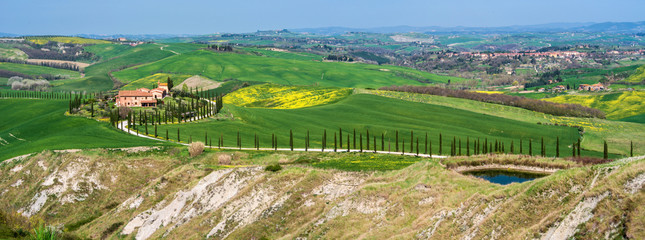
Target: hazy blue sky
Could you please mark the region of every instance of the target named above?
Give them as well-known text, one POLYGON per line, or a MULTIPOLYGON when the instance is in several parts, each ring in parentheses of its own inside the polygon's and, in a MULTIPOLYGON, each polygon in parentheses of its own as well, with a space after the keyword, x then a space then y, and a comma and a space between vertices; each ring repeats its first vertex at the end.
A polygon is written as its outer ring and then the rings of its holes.
POLYGON ((231 0, 225 1, 185 0, 180 1, 156 0, 0 0, 0 32, 23 34, 116 34, 182 33, 197 34, 223 32, 251 32, 257 30, 337 26, 360 28, 403 25, 418 26, 499 26, 568 22, 644 21, 645 0, 445 0, 441 1, 431 0, 324 0, 231 0))

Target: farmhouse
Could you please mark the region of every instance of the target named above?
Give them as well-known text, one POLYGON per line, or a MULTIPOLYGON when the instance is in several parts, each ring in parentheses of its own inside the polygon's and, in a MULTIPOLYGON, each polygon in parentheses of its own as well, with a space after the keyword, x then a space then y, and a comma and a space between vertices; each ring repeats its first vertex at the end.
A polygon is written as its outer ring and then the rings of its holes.
POLYGON ((578 90, 591 91, 598 91, 605 90, 605 86, 603 84, 599 83, 591 85, 587 84, 580 84, 578 90))
POLYGON ((120 91, 116 97, 116 105, 120 107, 156 107, 158 99, 163 99, 168 93, 168 87, 166 83, 158 83, 158 87, 152 90, 145 88, 140 88, 136 90, 128 90, 120 91))

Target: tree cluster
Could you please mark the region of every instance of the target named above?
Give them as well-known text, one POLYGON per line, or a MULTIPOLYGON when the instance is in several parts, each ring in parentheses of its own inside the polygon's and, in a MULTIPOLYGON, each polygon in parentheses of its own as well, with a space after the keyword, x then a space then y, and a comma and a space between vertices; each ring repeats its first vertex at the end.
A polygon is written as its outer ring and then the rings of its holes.
POLYGON ((61 69, 65 69, 75 71, 81 71, 81 68, 77 66, 79 65, 68 63, 47 62, 38 62, 40 63, 24 61, 19 59, 1 58, 0 57, 0 62, 7 62, 21 64, 25 64, 42 66, 56 68, 61 69))

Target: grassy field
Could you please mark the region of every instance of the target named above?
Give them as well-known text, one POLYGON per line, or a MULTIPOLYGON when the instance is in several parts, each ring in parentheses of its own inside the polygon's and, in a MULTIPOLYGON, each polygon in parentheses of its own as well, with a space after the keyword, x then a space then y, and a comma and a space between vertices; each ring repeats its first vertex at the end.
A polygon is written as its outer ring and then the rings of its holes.
MULTIPOLYGON (((585 133, 582 139, 582 148, 600 152, 603 150, 603 141, 607 141, 612 147, 609 152, 624 154, 629 154, 629 147, 630 141, 634 141, 634 146, 645 146, 645 125, 636 123, 614 121, 602 119, 588 118, 560 117, 513 107, 506 106, 463 99, 438 96, 385 91, 368 91, 362 90, 362 92, 403 100, 417 102, 434 104, 499 117, 534 124, 538 123, 559 124, 565 124, 571 126, 580 126, 584 128, 585 133)), ((645 154, 645 148, 641 147, 635 147, 634 154, 645 154)))
POLYGON ((636 83, 637 83, 641 82, 645 80, 645 65, 643 65, 636 69, 634 73, 627 78, 626 77, 625 82, 636 83))
POLYGON ((310 53, 303 52, 299 52, 277 51, 268 49, 260 48, 240 48, 244 51, 269 57, 287 59, 296 60, 323 61, 323 56, 318 55, 310 53))
MULTIPOLYGON (((454 137, 461 138, 465 152, 466 136, 472 139, 479 138, 483 142, 485 137, 491 140, 496 139, 504 142, 507 150, 512 140, 518 145, 520 137, 524 142, 524 152, 528 152, 528 139, 533 139, 534 154, 539 148, 538 143, 543 136, 548 154, 554 155, 556 136, 560 136, 562 156, 569 154, 566 146, 578 139, 578 130, 570 127, 540 125, 436 105, 411 102, 364 94, 354 94, 334 104, 298 109, 277 109, 247 108, 228 105, 218 120, 212 119, 201 122, 164 126, 160 126, 159 130, 164 136, 167 129, 171 138, 176 140, 178 127, 182 143, 192 137, 193 141, 203 141, 206 130, 211 137, 223 135, 225 146, 235 146, 237 130, 241 134, 243 147, 253 147, 254 133, 259 134, 261 146, 270 147, 271 134, 276 133, 279 147, 289 147, 289 129, 294 130, 295 148, 304 148, 304 135, 309 129, 311 138, 311 148, 320 149, 323 130, 327 128, 327 149, 333 148, 333 134, 343 127, 343 142, 347 141, 347 134, 354 129, 363 133, 365 139, 366 130, 370 130, 370 145, 373 145, 373 136, 377 136, 377 146, 381 146, 380 134, 385 134, 385 144, 391 147, 384 147, 395 152, 395 129, 400 131, 400 141, 406 140, 405 152, 409 152, 410 145, 410 130, 414 131, 415 140, 419 137, 420 147, 424 149, 424 140, 426 131, 433 145, 433 153, 438 153, 438 134, 443 133, 443 154, 449 153, 450 142, 454 137)), ((213 145, 217 145, 217 139, 213 139, 213 145)), ((586 153, 598 156, 602 153, 586 153)), ((367 147, 367 143, 364 139, 364 146, 367 147)), ((357 142, 356 149, 360 148, 357 142)))
MULTIPOLYGON (((114 85, 108 74, 111 71, 117 70, 127 66, 138 65, 156 61, 176 54, 168 51, 161 50, 159 46, 154 44, 144 44, 136 47, 129 48, 125 50, 120 47, 115 47, 117 51, 121 51, 120 54, 85 68, 86 76, 81 79, 58 81, 55 84, 55 90, 70 91, 84 91, 93 92, 106 91, 112 89, 114 85)), ((113 47, 112 45, 103 45, 101 49, 113 47)), ((113 56, 105 51, 102 56, 113 56)))
POLYGON ((171 74, 163 73, 158 73, 153 75, 152 75, 129 83, 120 89, 127 90, 135 90, 139 88, 145 88, 152 89, 157 87, 157 82, 166 83, 168 76, 173 81, 174 87, 181 83, 192 75, 171 74))
POLYGON ((225 96, 224 103, 238 106, 267 108, 278 109, 289 109, 309 107, 336 102, 346 97, 353 91, 347 88, 329 88, 305 86, 284 86, 273 84, 261 84, 243 88, 225 96))
POLYGON ((606 94, 589 94, 567 95, 563 95, 552 98, 547 98, 542 100, 559 103, 564 103, 577 104, 601 110, 606 113, 607 119, 617 120, 638 115, 645 114, 645 92, 637 91, 627 91, 623 92, 606 94))
POLYGON ((47 149, 75 149, 122 147, 166 144, 157 141, 144 139, 123 133, 111 127, 107 123, 99 122, 85 118, 64 116, 64 113, 68 106, 68 102, 64 100, 57 101, 51 100, 9 99, 1 99, 0 104, 0 128, 0 161, 16 156, 41 151, 47 149))
POLYGON ((0 69, 16 72, 20 72, 21 73, 35 76, 38 75, 45 74, 58 75, 63 76, 67 78, 79 78, 81 73, 73 71, 64 69, 60 69, 42 66, 37 65, 21 64, 16 63, 0 62, 0 69))
POLYGON ((407 68, 392 66, 383 66, 355 63, 321 62, 282 59, 232 53, 218 53, 204 50, 200 50, 168 58, 154 63, 127 69, 112 74, 123 82, 130 82, 148 76, 152 73, 165 72, 180 74, 201 75, 213 80, 220 81, 231 79, 275 83, 285 85, 313 85, 339 87, 376 87, 394 85, 421 85, 427 82, 434 82, 461 81, 461 78, 440 76, 407 68))
POLYGON ((100 44, 111 43, 108 41, 104 40, 92 39, 76 37, 71 37, 57 36, 55 37, 26 37, 26 40, 30 41, 34 43, 42 45, 47 43, 51 41, 64 43, 81 44, 100 44))

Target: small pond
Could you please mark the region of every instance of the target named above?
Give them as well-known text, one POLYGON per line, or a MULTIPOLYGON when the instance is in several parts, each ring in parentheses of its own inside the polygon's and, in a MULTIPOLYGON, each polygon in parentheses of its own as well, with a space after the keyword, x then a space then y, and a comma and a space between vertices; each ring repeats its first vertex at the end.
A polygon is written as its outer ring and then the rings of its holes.
POLYGON ((547 174, 533 173, 508 170, 483 170, 467 171, 462 173, 468 175, 469 175, 481 178, 493 183, 504 185, 510 184, 515 182, 520 183, 549 175, 547 174))

